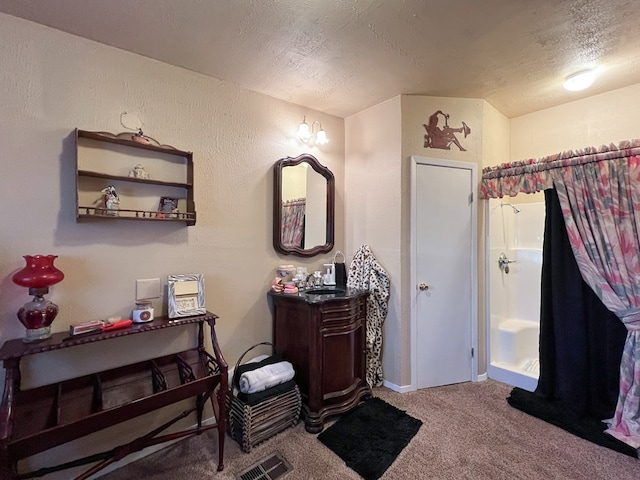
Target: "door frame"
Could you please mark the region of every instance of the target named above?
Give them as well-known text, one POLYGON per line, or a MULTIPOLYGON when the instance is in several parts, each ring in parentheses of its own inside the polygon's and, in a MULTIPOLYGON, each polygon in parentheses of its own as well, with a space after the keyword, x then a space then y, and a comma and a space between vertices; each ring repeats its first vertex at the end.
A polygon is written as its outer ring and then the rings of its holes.
POLYGON ((470 171, 471 177, 472 208, 471 213, 471 249, 470 256, 472 277, 471 282, 471 326, 471 343, 469 347, 474 349, 474 354, 471 359, 471 375, 472 381, 479 381, 478 372, 478 269, 477 258, 478 238, 477 225, 478 209, 477 205, 478 199, 477 165, 473 163, 418 156, 411 156, 410 181, 410 282, 409 287, 411 308, 410 329, 411 391, 417 390, 418 381, 417 340, 417 286, 418 282, 416 262, 417 256, 417 230, 416 226, 417 218, 417 171, 418 165, 428 165, 449 168, 458 168, 470 171))

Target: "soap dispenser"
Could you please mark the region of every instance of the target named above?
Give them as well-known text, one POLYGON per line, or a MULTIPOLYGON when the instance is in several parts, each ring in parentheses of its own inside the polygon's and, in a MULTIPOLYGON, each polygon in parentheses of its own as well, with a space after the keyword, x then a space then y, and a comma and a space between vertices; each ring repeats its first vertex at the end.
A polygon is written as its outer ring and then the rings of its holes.
POLYGON ((324 264, 325 270, 326 268, 326 273, 324 274, 323 279, 324 285, 326 285, 331 286, 336 285, 335 276, 335 264, 331 263, 332 264, 324 264))

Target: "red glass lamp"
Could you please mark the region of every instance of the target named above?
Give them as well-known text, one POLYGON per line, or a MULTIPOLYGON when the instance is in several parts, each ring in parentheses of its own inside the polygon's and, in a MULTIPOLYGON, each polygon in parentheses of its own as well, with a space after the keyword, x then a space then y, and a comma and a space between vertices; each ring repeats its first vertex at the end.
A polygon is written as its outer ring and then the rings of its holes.
POLYGON ((56 268, 53 263, 57 255, 25 255, 26 266, 15 274, 12 279, 18 285, 29 288, 29 294, 33 295, 33 299, 20 308, 17 314, 20 321, 26 328, 26 335, 23 339, 24 342, 36 342, 48 338, 51 334, 51 325, 58 313, 58 306, 43 297, 49 292, 49 287, 63 280, 64 276, 63 272, 56 268))

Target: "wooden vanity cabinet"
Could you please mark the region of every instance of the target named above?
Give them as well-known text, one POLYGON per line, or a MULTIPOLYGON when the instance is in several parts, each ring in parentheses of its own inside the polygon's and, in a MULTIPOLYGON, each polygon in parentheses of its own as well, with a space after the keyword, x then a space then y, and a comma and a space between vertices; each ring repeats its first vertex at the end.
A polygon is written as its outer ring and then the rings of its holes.
POLYGON ((366 381, 366 292, 356 291, 341 295, 292 295, 269 292, 273 314, 273 331, 274 347, 285 359, 293 364, 296 374, 295 378, 301 392, 303 401, 302 413, 307 432, 317 433, 323 430, 325 420, 329 417, 345 413, 358 405, 360 401, 371 396, 371 390, 366 381))

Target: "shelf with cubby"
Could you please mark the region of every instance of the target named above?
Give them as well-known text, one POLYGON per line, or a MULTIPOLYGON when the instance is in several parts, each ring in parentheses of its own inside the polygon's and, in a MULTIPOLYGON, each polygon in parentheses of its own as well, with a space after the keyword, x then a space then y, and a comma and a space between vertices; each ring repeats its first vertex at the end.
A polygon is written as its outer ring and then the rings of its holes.
POLYGON ((168 222, 181 222, 195 226, 196 220, 193 186, 193 153, 165 145, 155 145, 147 139, 136 134, 124 133, 115 135, 107 132, 96 132, 76 129, 76 221, 103 220, 139 220, 168 222), (114 186, 121 204, 115 209, 107 208, 102 198, 104 188, 114 186), (160 204, 162 198, 169 198, 176 208, 169 211, 161 211, 160 204), (138 165, 142 165, 151 177, 140 177, 131 174, 138 165))

